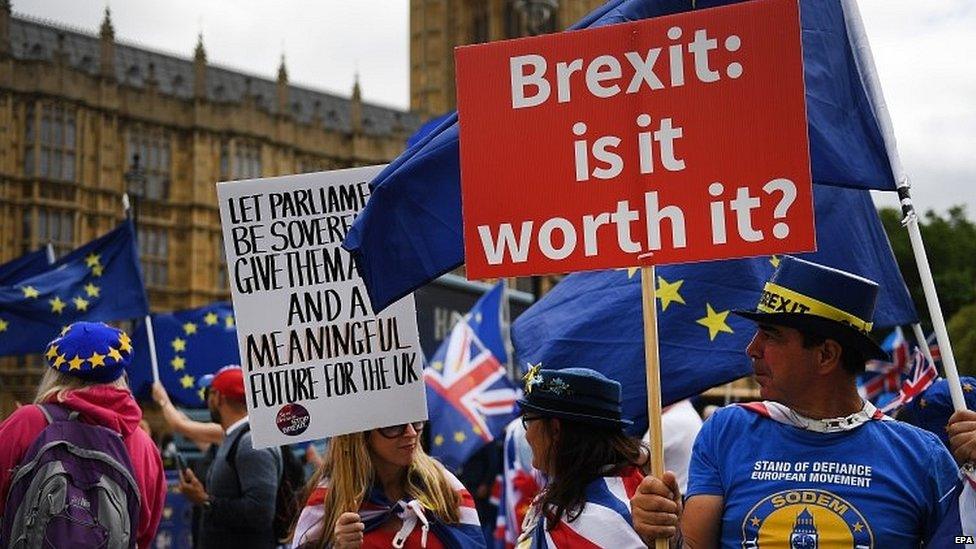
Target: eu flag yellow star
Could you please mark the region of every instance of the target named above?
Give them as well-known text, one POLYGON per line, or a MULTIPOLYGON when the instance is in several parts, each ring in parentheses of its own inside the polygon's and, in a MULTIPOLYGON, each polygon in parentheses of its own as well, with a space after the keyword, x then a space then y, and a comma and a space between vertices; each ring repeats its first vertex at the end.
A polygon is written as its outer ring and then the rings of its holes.
POLYGON ((58 346, 56 345, 51 345, 47 351, 45 355, 45 358, 49 360, 52 359, 57 356, 58 352, 58 346))
POLYGON ((176 352, 180 352, 185 351, 186 347, 186 341, 181 338, 175 338, 171 343, 171 345, 176 352))
POLYGON ((774 255, 770 256, 769 261, 771 263, 774 268, 779 268, 778 267, 780 263, 780 259, 777 255, 774 255))
POLYGON ((726 320, 731 311, 727 310, 720 312, 716 312, 710 304, 706 302, 706 316, 696 321, 699 324, 709 329, 710 340, 713 341, 720 332, 733 333, 733 330, 727 325, 726 320))
POLYGON ((8 328, 9 324, 6 320, 0 319, 0 332, 5 332, 8 328))
POLYGON ((443 370, 443 363, 439 361, 434 361, 432 362, 431 363, 431 367, 435 369, 435 370, 439 372, 443 370))
POLYGON ((111 347, 109 349, 108 356, 112 358, 117 362, 122 360, 122 356, 120 352, 116 349, 111 347))
POLYGON ((191 322, 186 322, 182 327, 186 335, 194 335, 197 331, 197 325, 191 322))
POLYGON ((626 271, 627 273, 627 278, 629 279, 633 277, 635 273, 639 271, 641 267, 628 267, 624 268, 618 268, 614 270, 621 271, 626 271))
POLYGON ((85 360, 76 355, 75 357, 68 362, 69 366, 69 370, 80 370, 82 364, 84 364, 85 360))
POLYGON ((100 255, 93 253, 86 256, 85 261, 87 267, 93 267, 100 264, 100 255))
POLYGON ((230 316, 225 317, 225 327, 227 328, 231 328, 235 326, 235 321, 234 317, 229 315, 230 316))
POLYGON ((59 354, 55 359, 54 364, 53 362, 52 366, 57 369, 62 364, 66 362, 66 358, 64 354, 59 354))
POLYGON ((180 356, 176 356, 170 361, 171 365, 175 371, 179 371, 185 369, 185 359, 180 356))
POLYGON ((105 366, 105 361, 106 356, 95 352, 88 359, 89 363, 91 364, 93 368, 101 366, 105 366))
POLYGON ((439 446, 443 445, 444 441, 444 439, 443 435, 439 434, 435 436, 433 441, 435 446, 439 446))
POLYGON ((183 388, 188 389, 192 387, 195 381, 193 376, 186 374, 180 378, 180 382, 183 388))
POLYGON ((23 294, 25 298, 37 298, 40 294, 38 290, 32 286, 29 285, 22 288, 23 294))
POLYGON ((538 373, 542 366, 541 361, 540 363, 533 365, 530 362, 528 365, 529 369, 522 379, 524 383, 526 393, 530 393, 535 385, 535 382, 538 376, 538 373))
POLYGON ((51 313, 61 314, 67 303, 61 300, 59 296, 57 296, 53 299, 49 300, 49 304, 51 305, 51 313))
POLYGON ((75 306, 78 311, 86 311, 88 307, 89 303, 88 301, 79 296, 72 298, 75 306))
POLYGON ((204 317, 204 323, 209 326, 212 326, 218 323, 218 315, 213 312, 208 312, 204 317))
POLYGON ((202 387, 200 387, 197 392, 198 397, 201 401, 205 401, 206 388, 202 387))
POLYGON ((462 431, 457 431, 454 435, 454 441, 457 443, 462 443, 467 438, 464 432, 462 431))
POLYGON ((99 297, 100 288, 92 283, 88 283, 84 288, 85 291, 88 297, 99 297))
POLYGON ((686 304, 679 291, 684 281, 680 280, 670 283, 660 276, 657 277, 658 287, 655 294, 660 299, 662 312, 666 311, 668 307, 673 301, 681 304, 686 304))
POLYGON ((129 353, 132 351, 131 340, 127 338, 120 338, 119 343, 120 347, 119 348, 120 351, 129 353))

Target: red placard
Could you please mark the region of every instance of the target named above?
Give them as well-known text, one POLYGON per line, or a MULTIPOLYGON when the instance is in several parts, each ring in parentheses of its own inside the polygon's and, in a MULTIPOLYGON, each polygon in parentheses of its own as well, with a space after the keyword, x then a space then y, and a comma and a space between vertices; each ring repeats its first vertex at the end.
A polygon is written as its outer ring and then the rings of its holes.
POLYGON ((457 48, 456 55, 466 270, 471 279, 635 266, 640 252, 654 252, 653 263, 664 264, 815 250, 815 235, 804 95, 798 4, 796 0, 757 0, 734 5, 588 30, 457 48))

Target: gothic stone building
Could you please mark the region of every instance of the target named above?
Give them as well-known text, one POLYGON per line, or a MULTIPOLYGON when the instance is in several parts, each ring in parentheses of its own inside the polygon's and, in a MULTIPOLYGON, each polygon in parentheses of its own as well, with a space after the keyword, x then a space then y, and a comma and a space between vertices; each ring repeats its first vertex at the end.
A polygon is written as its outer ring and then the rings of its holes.
MULTIPOLYGON (((138 233, 143 272, 153 310, 177 310, 229 298, 214 182, 385 163, 396 157, 420 122, 418 115, 362 102, 358 82, 348 98, 290 85, 283 61, 275 81, 208 64, 201 38, 192 58, 182 58, 118 42, 107 10, 98 35, 12 14, 10 2, 0 2, 0 263, 50 243, 59 255, 114 228, 123 218, 122 195, 138 196, 138 233)), ((37 368, 20 368, 25 359, 0 359, 0 392, 28 399, 36 382, 37 368)), ((0 418, 9 408, 7 399, 0 399, 0 418)))
POLYGON ((456 97, 453 48, 458 45, 472 44, 554 32, 567 28, 597 7, 603 4, 605 0, 410 0, 410 76, 411 110, 430 116, 440 115, 456 109, 456 97))
MULTIPOLYGON (((410 65, 411 113, 364 103, 357 83, 348 98, 290 85, 283 60, 276 81, 209 64, 201 37, 191 58, 184 58, 117 41, 108 9, 98 34, 11 13, 10 0, 0 0, 0 263, 50 243, 59 255, 113 228, 122 218, 122 194, 137 197, 140 256, 152 310, 165 311, 199 306, 229 297, 214 182, 386 163, 396 157, 423 120, 455 109, 453 47, 459 45, 552 32, 565 28, 599 5, 603 0, 410 0, 410 65)), ((0 418, 11 410, 13 399, 30 400, 39 370, 23 366, 37 360, 0 358, 0 418)), ((553 281, 520 279, 516 286, 539 295, 553 281)))

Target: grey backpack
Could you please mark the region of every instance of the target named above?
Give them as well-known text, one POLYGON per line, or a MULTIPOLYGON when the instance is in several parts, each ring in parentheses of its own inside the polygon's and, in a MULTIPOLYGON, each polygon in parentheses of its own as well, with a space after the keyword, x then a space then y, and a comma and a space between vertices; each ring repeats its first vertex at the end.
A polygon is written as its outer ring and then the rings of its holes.
POLYGON ((68 547, 103 547, 109 549, 135 548, 140 508, 139 490, 133 476, 131 461, 121 435, 113 430, 77 420, 77 412, 70 411, 59 405, 45 404, 38 406, 48 420, 48 425, 28 449, 20 464, 13 470, 0 530, 0 548, 68 547))

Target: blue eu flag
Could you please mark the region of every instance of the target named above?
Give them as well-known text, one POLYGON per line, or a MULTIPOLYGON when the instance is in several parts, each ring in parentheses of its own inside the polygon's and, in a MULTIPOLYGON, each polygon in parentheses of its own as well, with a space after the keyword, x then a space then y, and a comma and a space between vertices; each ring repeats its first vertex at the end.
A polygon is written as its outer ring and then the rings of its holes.
POLYGON ((47 269, 50 265, 46 247, 35 251, 30 252, 1 265, 0 266, 0 286, 11 285, 19 281, 39 274, 47 269))
MULTIPOLYGON (((378 311, 431 280, 459 266, 464 261, 462 229, 458 126, 456 113, 395 160, 371 182, 373 193, 342 245, 354 256, 374 308, 378 311)), ((855 49, 867 48, 866 42, 851 44, 847 31, 862 41, 857 21, 846 11, 842 0, 802 0, 800 4, 807 117, 813 183, 862 189, 895 190, 895 184, 879 122, 863 84, 855 49)), ((611 0, 576 24, 573 29, 589 28, 689 11, 693 4, 687 0, 611 0)), ((731 0, 697 0, 696 10, 735 2, 731 0)))
MULTIPOLYGON (((729 313, 734 309, 752 309, 757 305, 761 289, 778 262, 776 256, 657 267, 656 273, 662 401, 666 405, 702 392, 706 389, 750 374, 752 370, 745 349, 755 332, 755 323, 729 313)), ((542 362, 547 367, 587 366, 598 370, 622 384, 624 416, 635 421, 633 435, 647 430, 640 272, 635 269, 578 273, 568 276, 513 323, 512 337, 519 365, 542 362)), ((917 316, 872 203, 868 191, 814 187, 819 251, 798 257, 862 275, 879 283, 880 288, 874 320, 876 328, 916 322, 917 316)))
POLYGON ((424 373, 430 421, 431 443, 430 454, 452 469, 458 469, 476 452, 486 444, 503 435, 505 426, 515 417, 516 390, 502 363, 507 355, 502 338, 500 318, 504 283, 499 283, 479 300, 464 319, 460 320, 432 357, 424 373))
POLYGON ((36 275, 0 287, 0 355, 12 355, 39 352, 66 326, 76 321, 111 321, 140 317, 148 314, 148 305, 142 281, 131 220, 127 220, 114 230, 72 251, 36 275))
MULTIPOLYGON (((231 304, 227 302, 218 302, 199 308, 151 315, 160 379, 174 403, 186 407, 205 407, 203 391, 197 384, 200 377, 213 373, 225 365, 240 363, 235 320, 231 304)), ((153 380, 146 326, 143 322, 137 329, 133 338, 134 355, 128 371, 130 385, 136 397, 147 397, 153 380)))

